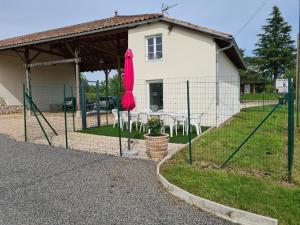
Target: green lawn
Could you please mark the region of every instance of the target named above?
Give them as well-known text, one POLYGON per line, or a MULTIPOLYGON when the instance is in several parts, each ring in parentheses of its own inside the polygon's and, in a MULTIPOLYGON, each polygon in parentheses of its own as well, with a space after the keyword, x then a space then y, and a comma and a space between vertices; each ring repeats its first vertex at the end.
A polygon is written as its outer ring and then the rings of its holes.
POLYGON ((300 131, 295 136, 295 151, 293 173, 293 183, 289 185, 286 181, 287 158, 286 160, 287 142, 285 134, 287 133, 287 108, 285 105, 269 119, 254 136, 249 143, 244 146, 241 150, 225 169, 221 170, 217 168, 235 150, 238 145, 264 116, 271 109, 271 105, 263 109, 257 107, 244 110, 227 124, 220 128, 212 130, 193 143, 193 165, 189 166, 187 162, 188 158, 187 149, 183 149, 163 165, 161 172, 169 181, 194 194, 226 205, 279 219, 280 224, 300 224, 300 131))
MULTIPOLYGON (((80 131, 82 133, 97 135, 109 136, 118 137, 119 135, 117 125, 114 129, 112 125, 108 125, 110 126, 104 126, 97 128, 91 128, 80 131)), ((175 131, 172 138, 170 138, 170 143, 180 143, 184 144, 188 142, 188 137, 187 135, 183 136, 182 132, 182 128, 181 126, 178 130, 178 135, 175 135, 175 131)), ((135 129, 135 123, 132 130, 131 137, 131 138, 136 139, 144 139, 143 135, 145 133, 141 133, 135 129)), ((129 131, 125 130, 121 132, 121 136, 125 138, 129 137, 128 136, 128 132, 129 131)), ((196 131, 193 129, 191 136, 192 136, 192 139, 196 137, 196 131)), ((203 132, 209 128, 207 127, 202 127, 203 132)), ((169 130, 165 130, 167 131, 165 132, 169 134, 169 130)))
POLYGON ((260 101, 267 100, 277 100, 278 98, 278 94, 272 93, 245 93, 247 94, 242 94, 241 96, 241 100, 242 102, 253 101, 257 101, 262 100, 260 101))

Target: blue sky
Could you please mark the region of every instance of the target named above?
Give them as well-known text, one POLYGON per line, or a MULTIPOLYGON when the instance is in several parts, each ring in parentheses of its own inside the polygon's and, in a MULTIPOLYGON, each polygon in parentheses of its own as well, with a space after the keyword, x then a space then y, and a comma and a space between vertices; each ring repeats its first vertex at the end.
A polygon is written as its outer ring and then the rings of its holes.
MULTIPOLYGON (((169 11, 169 16, 184 20, 203 26, 205 26, 229 33, 235 34, 246 22, 254 13, 263 0, 163 0, 165 1, 157 0, 86 0, 82 1, 74 0, 29 0, 25 1, 15 0, 0 0, 0 39, 3 39, 20 35, 49 29, 98 19, 113 16, 115 9, 121 14, 135 14, 159 12, 161 7, 162 3, 171 4, 177 3, 179 5, 169 11)), ((246 54, 251 54, 257 39, 257 35, 261 30, 261 26, 265 24, 265 20, 271 12, 271 8, 275 5, 279 6, 285 19, 293 28, 292 36, 294 40, 298 31, 298 0, 268 0, 266 5, 245 29, 241 32, 237 38, 237 42, 240 47, 246 49, 246 54)), ((87 74, 90 79, 101 79, 102 73, 87 74)))

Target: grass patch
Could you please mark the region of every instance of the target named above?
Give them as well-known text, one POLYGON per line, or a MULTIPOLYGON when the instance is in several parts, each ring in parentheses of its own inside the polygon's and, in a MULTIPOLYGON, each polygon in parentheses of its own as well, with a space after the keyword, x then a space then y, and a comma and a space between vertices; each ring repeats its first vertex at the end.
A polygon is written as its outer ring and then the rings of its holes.
MULTIPOLYGON (((118 137, 119 135, 117 125, 114 129, 112 125, 107 125, 109 126, 102 126, 98 128, 90 128, 80 131, 82 133, 97 135, 108 136, 118 137)), ((170 138, 170 143, 179 143, 184 144, 188 142, 188 136, 186 135, 183 136, 182 131, 182 127, 179 127, 178 131, 178 135, 175 135, 175 131, 172 138, 170 138)), ((131 134, 131 138, 136 139, 144 139, 144 133, 141 133, 135 129, 135 124, 133 124, 133 128, 131 134)), ((123 130, 122 132, 121 130, 121 135, 124 139, 128 137, 128 132, 127 130, 123 130)), ((195 129, 193 128, 191 135, 193 140, 197 135, 195 129)), ((209 128, 207 127, 202 127, 203 132, 209 128)), ((169 131, 167 128, 166 133, 169 133, 169 131)))
POLYGON ((234 158, 228 166, 223 171, 215 168, 222 164, 225 160, 245 138, 264 116, 271 110, 271 106, 247 108, 229 122, 220 128, 212 130, 193 143, 193 166, 188 166, 188 150, 184 149, 179 152, 163 165, 161 171, 164 176, 172 183, 194 194, 220 203, 226 205, 244 210, 279 219, 280 224, 300 224, 300 132, 298 130, 295 136, 295 149, 293 173, 293 184, 288 184, 285 182, 287 170, 287 108, 285 105, 273 115, 268 120, 234 158))
POLYGON ((241 101, 244 102, 251 101, 255 101, 272 100, 277 100, 278 98, 278 94, 274 93, 246 93, 241 95, 241 101))
POLYGON ((270 179, 255 177, 250 177, 229 172, 210 169, 200 169, 196 167, 191 167, 186 164, 177 163, 171 160, 171 161, 164 165, 162 169, 162 175, 172 183, 191 193, 216 202, 229 206, 248 211, 279 219, 281 225, 293 225, 300 224, 300 188, 295 186, 281 185, 270 179))
MULTIPOLYGON (((287 162, 286 158, 287 152, 287 106, 283 106, 273 114, 260 128, 233 159, 229 164, 228 167, 234 169, 240 169, 244 172, 256 175, 263 175, 267 174, 275 178, 286 178, 286 174, 287 162)), ((221 166, 226 159, 230 156, 274 106, 265 106, 263 107, 256 107, 244 109, 237 115, 233 117, 231 121, 219 128, 215 128, 208 133, 204 135, 197 141, 193 143, 193 158, 195 162, 199 167, 212 165, 221 166)), ((180 152, 176 158, 184 158, 184 151, 180 152)))

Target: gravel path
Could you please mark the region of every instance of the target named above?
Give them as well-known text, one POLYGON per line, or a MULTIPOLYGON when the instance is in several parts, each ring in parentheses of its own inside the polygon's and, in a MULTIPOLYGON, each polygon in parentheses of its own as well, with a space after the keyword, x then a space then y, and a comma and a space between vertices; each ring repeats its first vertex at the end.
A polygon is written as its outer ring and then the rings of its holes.
POLYGON ((11 225, 42 225, 46 224, 53 225, 125 224, 199 224, 223 225, 231 223, 218 218, 189 205, 179 201, 161 189, 156 179, 155 170, 155 163, 150 161, 136 160, 51 147, 26 143, 19 143, 0 134, 0 224, 11 225))

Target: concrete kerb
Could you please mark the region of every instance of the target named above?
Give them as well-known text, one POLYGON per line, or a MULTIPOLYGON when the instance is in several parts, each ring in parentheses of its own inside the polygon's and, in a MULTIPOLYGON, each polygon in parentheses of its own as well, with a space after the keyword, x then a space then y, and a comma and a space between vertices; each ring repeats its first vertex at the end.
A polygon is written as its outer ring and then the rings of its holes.
MULTIPOLYGON (((162 164, 168 160, 181 149, 178 150, 168 155, 161 161, 157 165, 157 171, 156 171, 158 179, 165 188, 172 194, 178 198, 184 201, 201 209, 209 212, 217 216, 238 224, 245 225, 278 225, 278 220, 268 217, 256 214, 241 210, 233 208, 211 201, 194 195, 172 184, 165 178, 160 174, 160 168, 162 164)), ((208 132, 214 128, 210 128, 201 135, 200 134, 199 138, 203 135, 208 132)))

